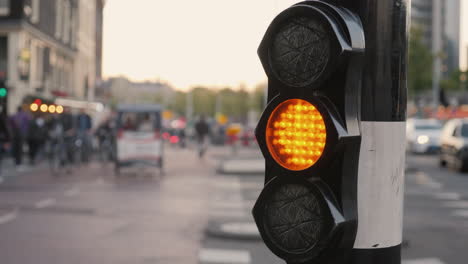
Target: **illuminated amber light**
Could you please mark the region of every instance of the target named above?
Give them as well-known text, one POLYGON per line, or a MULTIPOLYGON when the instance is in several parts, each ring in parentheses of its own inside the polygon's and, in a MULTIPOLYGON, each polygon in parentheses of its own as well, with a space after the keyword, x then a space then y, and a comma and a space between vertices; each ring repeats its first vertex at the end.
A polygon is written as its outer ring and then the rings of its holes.
POLYGON ((304 170, 314 165, 321 156, 324 150, 326 142, 326 126, 322 115, 315 106, 305 100, 297 99, 290 99, 278 105, 269 118, 266 131, 266 142, 273 159, 286 169, 297 171, 304 170))
POLYGON ((56 106, 54 105, 49 105, 48 109, 50 113, 55 113, 56 111, 56 106))
POLYGON ((40 107, 40 110, 43 112, 47 112, 48 108, 48 105, 44 104, 43 103, 40 107))
POLYGON ((38 104, 34 103, 30 105, 30 109, 32 112, 36 112, 39 108, 38 104))
POLYGON ((59 114, 63 113, 64 109, 61 105, 58 105, 56 108, 56 112, 59 114))

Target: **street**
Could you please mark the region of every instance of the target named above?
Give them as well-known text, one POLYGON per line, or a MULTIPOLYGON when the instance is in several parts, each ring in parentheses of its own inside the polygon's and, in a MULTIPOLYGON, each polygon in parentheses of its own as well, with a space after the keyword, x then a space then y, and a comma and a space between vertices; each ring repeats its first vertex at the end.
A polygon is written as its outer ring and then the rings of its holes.
MULTIPOLYGON (((2 264, 55 263, 222 263, 282 263, 264 245, 258 236, 250 212, 263 184, 263 175, 257 173, 224 173, 219 165, 232 159, 228 148, 212 148, 204 159, 200 161, 193 150, 168 148, 166 174, 161 176, 156 173, 129 171, 115 178, 111 164, 103 165, 95 162, 74 170, 71 174, 54 177, 50 176, 47 166, 40 166, 36 169, 1 178, 0 189, 0 253, 2 264)), ((403 257, 405 264, 449 264, 466 263, 468 253, 465 249, 468 236, 468 176, 446 169, 439 168, 436 156, 410 155, 407 160, 403 257)), ((228 169, 232 172, 235 168, 253 161, 262 162, 257 149, 239 151, 237 165, 230 164, 228 169)))

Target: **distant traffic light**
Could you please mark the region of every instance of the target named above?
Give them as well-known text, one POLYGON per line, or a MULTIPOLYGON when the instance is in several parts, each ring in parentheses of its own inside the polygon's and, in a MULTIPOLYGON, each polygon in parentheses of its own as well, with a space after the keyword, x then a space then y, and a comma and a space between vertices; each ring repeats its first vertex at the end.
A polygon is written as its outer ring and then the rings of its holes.
POLYGON ((288 8, 275 18, 268 29, 258 51, 261 61, 269 79, 268 86, 269 101, 256 129, 256 137, 266 161, 265 186, 253 210, 253 214, 260 233, 267 246, 278 256, 290 263, 333 263, 338 260, 342 260, 351 253, 357 228, 357 183, 360 142, 361 138, 358 119, 360 106, 360 78, 363 66, 361 60, 364 54, 364 32, 358 17, 347 9, 316 1, 307 1, 288 8))
POLYGON ((3 115, 7 115, 8 103, 8 88, 6 87, 6 83, 4 79, 0 79, 0 114, 3 115))
POLYGON ((8 92, 7 88, 3 87, 0 87, 0 98, 4 98, 7 97, 8 93, 8 92))

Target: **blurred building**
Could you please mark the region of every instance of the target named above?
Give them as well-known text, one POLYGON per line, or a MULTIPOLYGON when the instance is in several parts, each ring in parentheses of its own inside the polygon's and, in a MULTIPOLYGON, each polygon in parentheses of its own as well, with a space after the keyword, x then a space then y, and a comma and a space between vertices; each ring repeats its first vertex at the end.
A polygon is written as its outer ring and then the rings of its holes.
POLYGON ((468 25, 464 24, 464 19, 468 14, 466 14, 468 6, 467 1, 457 0, 412 0, 411 20, 412 26, 418 27, 423 31, 424 41, 427 46, 432 50, 434 54, 441 55, 436 58, 440 60, 440 69, 437 70, 444 76, 455 70, 466 68, 468 56, 467 54, 468 42, 465 35, 468 35, 468 25))
POLYGON ((133 82, 123 77, 115 77, 109 79, 102 83, 102 84, 98 90, 97 95, 101 100, 116 103, 129 103, 133 104, 142 103, 170 103, 174 96, 175 91, 169 84, 158 81, 133 82))
POLYGON ((94 90, 100 73, 102 50, 102 14, 105 0, 0 0, 0 72, 5 73, 9 93, 8 102, 10 112, 23 102, 24 98, 31 96, 50 98, 56 96, 82 100, 92 100, 94 96, 94 90))

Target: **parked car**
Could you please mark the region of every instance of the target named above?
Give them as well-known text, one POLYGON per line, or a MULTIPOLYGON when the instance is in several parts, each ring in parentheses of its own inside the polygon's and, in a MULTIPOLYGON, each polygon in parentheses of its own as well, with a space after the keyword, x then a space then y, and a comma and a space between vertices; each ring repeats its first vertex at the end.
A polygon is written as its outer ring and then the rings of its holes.
POLYGON ((468 170, 468 119, 454 119, 447 122, 443 129, 441 139, 440 164, 442 166, 451 166, 459 171, 463 172, 468 170))
POLYGON ((442 123, 435 119, 409 119, 407 123, 407 147, 410 152, 415 153, 437 153, 440 149, 440 138, 442 130, 442 123))

